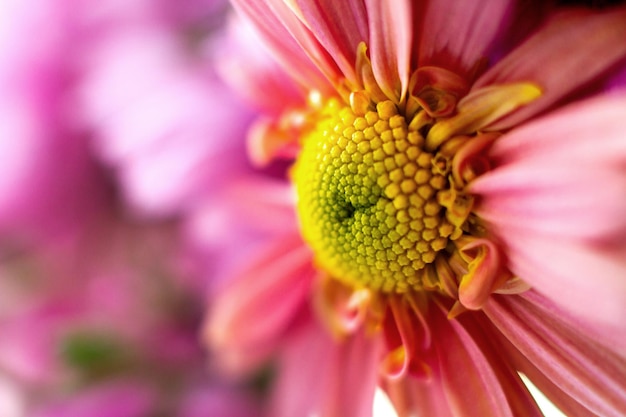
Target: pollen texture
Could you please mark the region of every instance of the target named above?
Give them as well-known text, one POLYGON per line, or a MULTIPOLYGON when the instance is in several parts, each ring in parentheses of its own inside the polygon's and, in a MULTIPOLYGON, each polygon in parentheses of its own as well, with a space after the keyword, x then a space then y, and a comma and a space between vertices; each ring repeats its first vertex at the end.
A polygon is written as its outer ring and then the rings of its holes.
POLYGON ((418 129, 412 129, 391 101, 384 101, 377 104, 375 109, 358 116, 350 107, 332 99, 321 109, 314 128, 303 139, 302 150, 292 172, 298 195, 298 210, 304 237, 314 251, 317 265, 343 282, 367 287, 388 293, 423 289, 421 270, 434 261, 440 251, 445 250, 456 228, 446 218, 445 207, 440 204, 441 198, 449 189, 447 161, 424 150, 424 138, 418 129))

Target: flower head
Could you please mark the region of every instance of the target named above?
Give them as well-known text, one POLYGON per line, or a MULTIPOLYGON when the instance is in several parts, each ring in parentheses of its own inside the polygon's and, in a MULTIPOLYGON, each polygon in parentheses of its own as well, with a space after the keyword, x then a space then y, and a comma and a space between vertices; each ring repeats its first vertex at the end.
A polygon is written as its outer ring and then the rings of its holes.
POLYGON ((614 85, 626 61, 626 9, 603 11, 567 10, 545 16, 512 1, 482 5, 447 2, 373 1, 238 1, 234 4, 252 21, 265 44, 304 90, 302 102, 283 102, 284 111, 250 137, 253 161, 295 156, 289 176, 296 194, 294 227, 221 295, 208 326, 208 337, 234 366, 250 366, 278 348, 281 372, 277 385, 277 415, 368 415, 375 385, 384 388, 401 415, 537 415, 541 414, 517 373, 526 375, 567 413, 617 414, 626 402, 626 387, 620 375, 626 367, 623 321, 626 290, 624 255, 623 195, 626 126, 620 116, 626 107, 625 93, 582 100, 603 91, 603 85, 614 85), (586 302, 591 294, 602 296, 602 306, 586 302))

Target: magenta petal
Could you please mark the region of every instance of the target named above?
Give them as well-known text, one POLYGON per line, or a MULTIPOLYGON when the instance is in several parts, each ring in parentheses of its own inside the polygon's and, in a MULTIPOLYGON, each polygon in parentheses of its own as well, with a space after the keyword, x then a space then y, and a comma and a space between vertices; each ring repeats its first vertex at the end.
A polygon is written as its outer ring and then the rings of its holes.
POLYGON ((370 51, 373 73, 382 91, 390 98, 399 99, 405 95, 408 87, 413 26, 411 17, 412 15, 410 2, 406 0, 366 0, 370 25, 370 51))
POLYGON ((511 127, 543 110, 565 96, 600 76, 618 62, 626 57, 626 7, 608 12, 595 14, 591 12, 580 10, 571 11, 559 14, 528 40, 492 68, 477 81, 473 88, 476 89, 490 85, 517 82, 534 82, 542 88, 544 96, 494 125, 494 129, 503 129, 511 127))
POLYGON ((298 236, 282 238, 279 243, 270 248, 258 262, 252 265, 218 295, 212 304, 205 332, 209 344, 219 353, 224 355, 221 359, 225 367, 238 371, 254 365, 273 349, 288 325, 292 323, 305 302, 315 272, 312 270, 310 250, 302 244, 298 236))
POLYGON ((309 326, 292 335, 294 338, 285 343, 285 349, 278 364, 280 375, 275 387, 276 393, 272 410, 269 415, 279 417, 309 416, 326 417, 348 416, 353 417, 371 417, 374 393, 378 379, 377 366, 381 348, 380 338, 371 339, 359 333, 351 336, 345 340, 339 341, 332 339, 327 330, 312 321, 309 326))
MULTIPOLYGON (((559 314, 559 307, 531 294, 529 297, 509 296, 495 296, 483 310, 503 334, 524 356, 533 366, 537 368, 563 392, 570 396, 570 403, 578 402, 595 415, 618 416, 626 409, 626 359, 624 345, 615 345, 613 350, 597 343, 593 336, 586 333, 568 313, 559 314), (620 355, 614 349, 621 349, 620 355)), ((556 401, 563 403, 562 398, 556 401)))
POLYGON ((446 0, 432 0, 427 2, 421 33, 419 48, 419 66, 439 66, 467 76, 480 59, 487 58, 489 48, 500 31, 507 16, 515 2, 510 0, 485 2, 446 0))

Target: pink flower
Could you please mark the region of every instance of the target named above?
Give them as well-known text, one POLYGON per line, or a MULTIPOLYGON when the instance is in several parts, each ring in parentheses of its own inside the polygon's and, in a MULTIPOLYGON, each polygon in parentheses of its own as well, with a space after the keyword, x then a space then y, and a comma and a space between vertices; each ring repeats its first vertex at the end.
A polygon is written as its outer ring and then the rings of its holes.
POLYGON ((3 244, 11 240, 30 244, 44 240, 67 238, 82 221, 89 216, 102 200, 102 194, 96 185, 98 180, 97 171, 89 156, 84 134, 76 125, 69 106, 68 91, 75 80, 70 61, 73 45, 74 22, 68 14, 68 5, 63 2, 43 1, 35 7, 14 1, 3 1, 0 5, 0 93, 0 232, 3 236, 3 244), (46 34, 39 42, 31 43, 26 47, 24 41, 31 38, 33 27, 46 34))
POLYGON ((81 69, 84 80, 80 87, 80 106, 83 110, 84 123, 93 130, 97 156, 113 169, 121 186, 125 201, 138 213, 145 216, 174 216, 200 203, 224 182, 225 170, 234 175, 248 166, 244 158, 237 159, 232 156, 242 154, 244 132, 253 113, 215 74, 215 37, 222 38, 219 21, 225 19, 229 12, 223 1, 186 1, 184 5, 164 2, 113 3, 92 17, 83 17, 85 29, 94 38, 84 52, 81 69))
MULTIPOLYGON (((273 415, 369 416, 376 387, 384 389, 400 415, 542 415, 518 374, 523 373, 568 415, 620 415, 626 405, 626 246, 624 217, 626 176, 626 95, 622 78, 626 60, 626 8, 602 11, 562 10, 547 16, 522 2, 460 3, 449 1, 269 1, 236 0, 235 5, 303 90, 301 102, 281 99, 283 112, 267 120, 251 137, 252 160, 260 162, 293 155, 296 160, 288 176, 297 197, 294 202, 283 198, 281 211, 295 206, 297 217, 283 216, 278 231, 262 252, 219 294, 206 327, 207 338, 230 371, 247 371, 274 355, 279 373, 274 388, 273 415)), ((258 186, 259 211, 267 207, 258 186)))
POLYGON ((95 415, 122 417, 162 413, 183 417, 199 416, 201 409, 227 416, 257 416, 258 406, 252 392, 234 380, 215 378, 207 365, 207 357, 198 340, 204 297, 184 276, 179 267, 178 256, 182 246, 174 227, 155 224, 140 226, 128 224, 117 219, 96 225, 78 244, 67 247, 55 246, 30 252, 16 253, 1 264, 0 319, 0 367, 5 385, 16 392, 15 407, 24 411, 16 416, 30 415, 47 416, 95 415))
POLYGON ((0 2, 0 143, 2 153, 0 171, 0 343, 0 415, 9 417, 38 416, 91 416, 124 417, 156 415, 191 417, 214 414, 226 417, 258 416, 258 405, 251 389, 238 381, 214 378, 198 338, 207 280, 183 264, 182 214, 206 203, 225 186, 224 172, 239 176, 250 167, 243 155, 246 106, 220 81, 214 70, 212 38, 228 10, 223 0, 81 2, 48 0, 28 5, 10 0, 0 2), (135 217, 128 220, 129 204, 135 217))

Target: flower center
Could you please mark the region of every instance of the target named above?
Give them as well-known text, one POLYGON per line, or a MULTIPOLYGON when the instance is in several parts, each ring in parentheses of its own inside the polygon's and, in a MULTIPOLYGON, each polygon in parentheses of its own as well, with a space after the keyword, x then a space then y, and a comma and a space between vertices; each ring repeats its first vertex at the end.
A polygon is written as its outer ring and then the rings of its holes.
POLYGON ((293 176, 299 198, 298 209, 304 237, 314 251, 318 265, 333 276, 349 284, 366 287, 387 293, 425 289, 423 270, 454 240, 460 237, 472 204, 457 192, 451 170, 451 157, 444 147, 428 151, 425 137, 432 124, 415 117, 407 121, 392 101, 380 101, 375 108, 360 115, 334 98, 320 109, 315 127, 305 136, 302 149, 293 171, 293 176))

